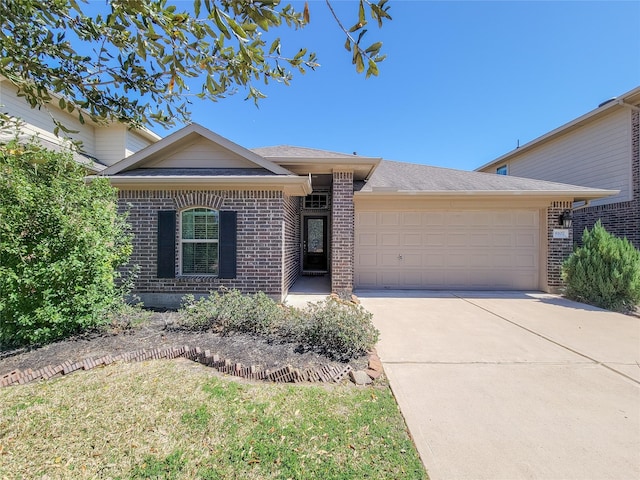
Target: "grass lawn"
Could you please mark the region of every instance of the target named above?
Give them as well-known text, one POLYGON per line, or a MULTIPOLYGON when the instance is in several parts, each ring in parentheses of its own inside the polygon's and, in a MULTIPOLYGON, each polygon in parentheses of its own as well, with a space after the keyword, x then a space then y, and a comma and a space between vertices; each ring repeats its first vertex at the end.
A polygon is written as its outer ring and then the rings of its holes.
POLYGON ((214 376, 209 369, 186 360, 177 360, 115 365, 35 384, 0 389, 0 479, 53 478, 292 479, 420 479, 427 478, 389 387, 358 388, 348 385, 316 386, 291 386, 262 383, 245 383, 214 376))

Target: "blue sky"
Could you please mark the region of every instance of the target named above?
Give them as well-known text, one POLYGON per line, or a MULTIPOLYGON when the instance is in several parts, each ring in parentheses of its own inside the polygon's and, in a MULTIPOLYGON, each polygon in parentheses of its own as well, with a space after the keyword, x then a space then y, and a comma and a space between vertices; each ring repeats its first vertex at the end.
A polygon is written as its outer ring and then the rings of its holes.
MULTIPOLYGON (((380 77, 367 79, 354 71, 341 31, 331 18, 324 1, 310 1, 311 24, 303 30, 278 32, 293 53, 302 45, 317 53, 321 68, 305 75, 297 74, 290 86, 274 85, 262 90, 269 96, 256 108, 243 91, 217 103, 194 103, 192 120, 247 148, 284 144, 310 147, 397 160, 471 170, 551 130, 591 110, 601 102, 640 86, 640 2, 592 1, 538 2, 432 1, 389 1, 393 20, 379 29, 372 22, 364 43, 382 40, 388 57, 380 66, 380 77)), ((357 17, 357 1, 334 1, 334 7, 350 26, 357 17)), ((162 135, 170 133, 164 130, 155 130, 162 135)))

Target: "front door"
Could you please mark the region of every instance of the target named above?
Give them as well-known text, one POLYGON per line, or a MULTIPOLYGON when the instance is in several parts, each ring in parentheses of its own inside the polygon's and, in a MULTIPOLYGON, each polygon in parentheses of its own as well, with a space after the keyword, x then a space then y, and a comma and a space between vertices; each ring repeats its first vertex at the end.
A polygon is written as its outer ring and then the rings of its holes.
POLYGON ((303 245, 303 271, 327 271, 327 217, 322 217, 306 216, 304 220, 303 245))

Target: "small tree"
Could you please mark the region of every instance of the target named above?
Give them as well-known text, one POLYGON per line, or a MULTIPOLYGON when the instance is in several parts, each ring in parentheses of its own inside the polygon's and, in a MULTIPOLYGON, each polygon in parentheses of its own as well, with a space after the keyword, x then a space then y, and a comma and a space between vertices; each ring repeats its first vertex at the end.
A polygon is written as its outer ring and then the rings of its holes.
POLYGON ((573 299, 607 309, 619 311, 632 310, 640 303, 640 252, 626 239, 617 238, 605 230, 599 220, 591 231, 585 229, 582 239, 584 245, 576 249, 574 253, 563 263, 563 278, 566 284, 566 296, 573 299))
POLYGON ((131 252, 131 243, 124 218, 117 213, 115 192, 106 179, 98 179, 87 185, 84 181, 85 171, 67 154, 48 151, 37 145, 21 145, 14 142, 0 146, 0 346, 10 346, 49 342, 98 325, 104 318, 104 313, 120 297, 116 282, 116 267, 126 262, 131 252))

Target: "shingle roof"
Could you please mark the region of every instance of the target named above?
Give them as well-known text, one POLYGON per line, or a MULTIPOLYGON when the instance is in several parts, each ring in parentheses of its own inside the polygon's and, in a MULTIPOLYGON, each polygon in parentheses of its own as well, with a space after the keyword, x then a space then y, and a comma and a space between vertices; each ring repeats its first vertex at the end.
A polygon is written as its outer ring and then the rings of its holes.
POLYGON ((266 158, 295 158, 334 159, 341 159, 359 157, 356 155, 303 147, 299 147, 284 145, 280 145, 278 146, 270 146, 251 149, 254 153, 266 158))
POLYGON ((374 192, 378 191, 448 193, 459 192, 510 192, 537 193, 574 192, 579 196, 607 196, 602 194, 603 190, 538 180, 486 173, 464 171, 425 165, 383 160, 374 172, 368 182, 361 188, 360 192, 374 192))

